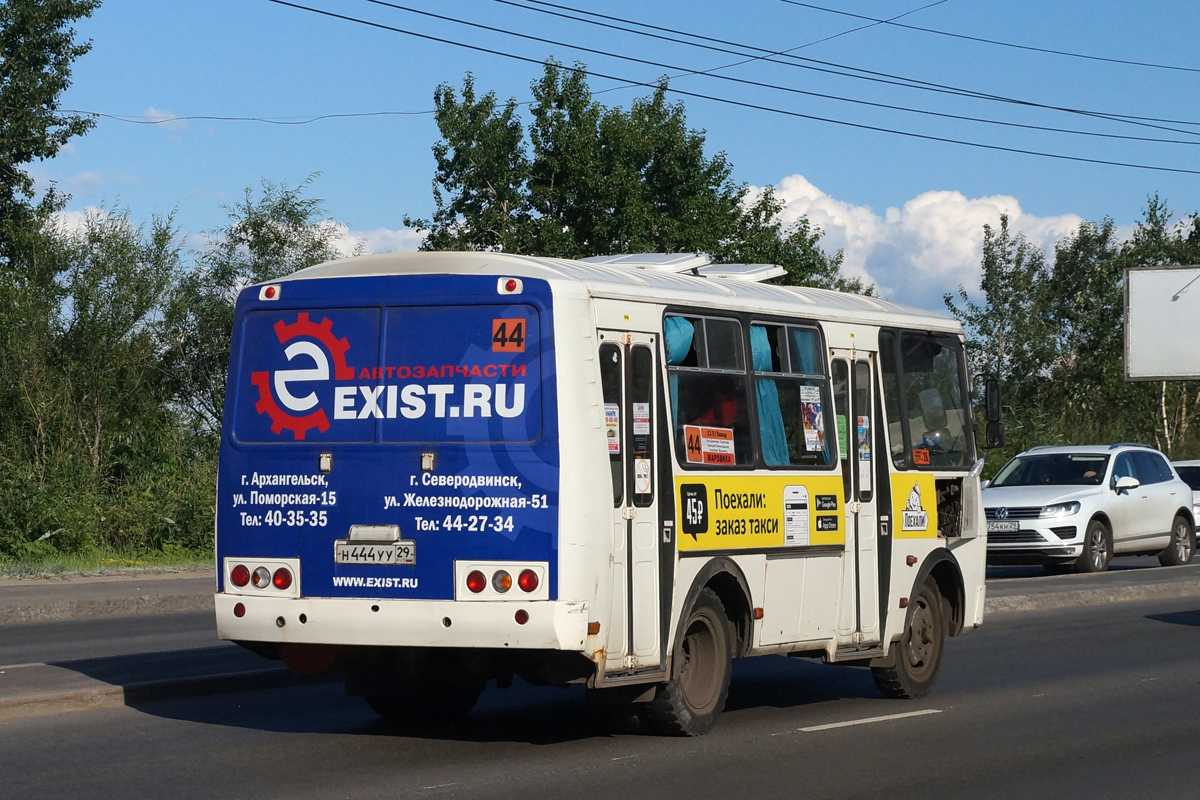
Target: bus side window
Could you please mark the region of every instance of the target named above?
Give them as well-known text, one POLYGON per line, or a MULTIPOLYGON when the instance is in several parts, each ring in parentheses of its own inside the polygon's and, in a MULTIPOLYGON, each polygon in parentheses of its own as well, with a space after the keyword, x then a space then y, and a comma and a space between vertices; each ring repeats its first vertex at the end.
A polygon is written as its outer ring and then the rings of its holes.
POLYGON ((905 469, 907 465, 907 457, 904 427, 902 423, 901 397, 895 350, 895 335, 889 331, 881 331, 879 341, 880 362, 882 377, 882 385, 888 430, 888 440, 892 461, 897 469, 905 469))
POLYGON ((763 461, 767 466, 826 465, 832 464, 828 388, 819 354, 819 339, 817 329, 788 326, 755 324, 751 326, 751 349, 763 461))
POLYGON ((668 378, 676 449, 680 463, 701 466, 749 466, 755 460, 750 428, 747 391, 748 385, 743 352, 740 322, 729 319, 668 315, 663 322, 668 364, 668 378), (687 433, 689 427, 693 435, 690 448, 687 433))
POLYGON ((650 349, 642 344, 632 348, 630 355, 629 417, 632 428, 632 444, 630 457, 635 460, 634 481, 631 491, 633 495, 633 505, 640 507, 649 507, 653 501, 653 465, 653 400, 654 360, 650 349), (644 469, 651 479, 639 486, 639 471, 644 469))
POLYGON ((622 374, 621 351, 617 345, 610 343, 600 345, 599 355, 605 422, 606 439, 611 471, 614 507, 620 507, 623 501, 624 473, 621 449, 623 441, 621 421, 621 378, 622 374))
POLYGON ((849 366, 845 360, 837 359, 832 362, 832 378, 835 413, 839 420, 839 435, 845 430, 845 440, 839 439, 839 450, 841 457, 841 469, 844 485, 844 499, 849 502, 852 496, 852 482, 850 449, 854 430, 851 424, 850 409, 850 383, 849 366))

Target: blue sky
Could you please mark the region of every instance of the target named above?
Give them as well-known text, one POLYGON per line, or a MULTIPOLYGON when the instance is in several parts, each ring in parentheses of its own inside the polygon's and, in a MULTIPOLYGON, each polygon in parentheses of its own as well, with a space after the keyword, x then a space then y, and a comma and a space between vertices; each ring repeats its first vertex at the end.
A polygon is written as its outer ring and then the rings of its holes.
MULTIPOLYGON (((35 165, 36 175, 72 193, 68 220, 95 206, 128 206, 135 221, 174 211, 183 231, 194 235, 222 224, 225 205, 264 178, 293 185, 319 171, 312 191, 345 227, 348 241, 362 239, 370 250, 414 249, 417 238, 403 229, 402 216, 430 214, 435 124, 431 114, 347 118, 294 125, 173 119, 188 116, 300 117, 325 114, 429 111, 435 86, 475 73, 478 87, 523 101, 541 67, 255 0, 109 0, 77 29, 94 50, 78 62, 62 107, 170 122, 139 126, 106 118, 53 161, 35 165)), ((947 0, 897 20, 913 25, 1029 46, 1192 69, 1170 70, 1058 56, 878 25, 793 51, 805 58, 1050 106, 1180 121, 1153 127, 860 80, 760 61, 719 72, 730 77, 865 101, 1023 124, 1194 142, 1173 144, 1071 135, 931 117, 762 88, 696 75, 674 79, 673 88, 845 122, 1005 147, 1200 171, 1200 60, 1194 48, 1200 29, 1194 0, 1060 0, 1056 2, 947 0)), ((1156 191, 1180 214, 1200 210, 1200 176, 1058 160, 913 138, 684 97, 690 126, 706 130, 709 152, 726 151, 739 182, 778 186, 790 219, 805 214, 826 229, 826 249, 845 248, 847 271, 869 277, 892 299, 938 307, 941 293, 977 280, 980 230, 1006 210, 1029 237, 1047 247, 1083 220, 1110 216, 1127 231, 1156 191)), ((713 3, 555 0, 563 5, 782 52, 867 23, 777 0, 713 3)), ((704 70, 742 59, 532 12, 528 0, 397 0, 398 5, 692 70, 704 70)), ((459 26, 359 0, 295 0, 302 5, 535 59, 581 60, 596 72, 647 82, 674 71, 459 26)), ((875 18, 901 15, 935 0, 814 0, 814 4, 875 18)), ((593 76, 591 86, 605 104, 625 105, 648 90, 593 76)))

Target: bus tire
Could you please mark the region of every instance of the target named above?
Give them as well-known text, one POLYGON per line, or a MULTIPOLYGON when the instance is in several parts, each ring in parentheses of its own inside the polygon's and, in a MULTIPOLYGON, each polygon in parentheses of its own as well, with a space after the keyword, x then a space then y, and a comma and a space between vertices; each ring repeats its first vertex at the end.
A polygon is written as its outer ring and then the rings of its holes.
POLYGON ((461 722, 473 708, 483 690, 483 685, 459 686, 422 686, 417 694, 405 697, 387 696, 368 696, 364 698, 371 710, 387 721, 421 728, 452 726, 461 722))
POLYGON ((1190 562, 1195 551, 1196 543, 1195 532, 1192 525, 1188 519, 1182 515, 1177 515, 1173 522, 1171 531, 1171 539, 1167 547, 1157 555, 1161 566, 1181 566, 1190 562))
POLYGON ((945 635, 942 599, 935 580, 931 577, 925 580, 907 615, 906 628, 898 643, 893 666, 871 668, 872 676, 880 692, 886 697, 896 699, 911 699, 925 696, 931 691, 941 666, 945 635))
POLYGON ((732 634, 723 604, 715 592, 706 587, 700 593, 690 612, 673 659, 673 678, 659 687, 653 700, 647 704, 643 717, 655 732, 669 735, 694 736, 708 733, 726 703, 732 668, 732 634))

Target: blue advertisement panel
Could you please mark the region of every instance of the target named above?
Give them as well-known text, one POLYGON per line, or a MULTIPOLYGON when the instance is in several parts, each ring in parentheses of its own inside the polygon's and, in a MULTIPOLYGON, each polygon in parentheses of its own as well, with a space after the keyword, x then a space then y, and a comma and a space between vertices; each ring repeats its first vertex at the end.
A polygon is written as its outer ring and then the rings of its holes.
POLYGON ((217 558, 300 557, 300 591, 306 597, 453 598, 455 560, 548 562, 550 597, 557 597, 558 453, 551 296, 546 283, 528 279, 520 296, 498 295, 495 279, 458 276, 389 276, 290 281, 283 283, 277 301, 260 300, 254 288, 238 299, 218 482, 217 558), (404 563, 354 563, 346 551, 352 525, 396 530, 406 545, 404 563))

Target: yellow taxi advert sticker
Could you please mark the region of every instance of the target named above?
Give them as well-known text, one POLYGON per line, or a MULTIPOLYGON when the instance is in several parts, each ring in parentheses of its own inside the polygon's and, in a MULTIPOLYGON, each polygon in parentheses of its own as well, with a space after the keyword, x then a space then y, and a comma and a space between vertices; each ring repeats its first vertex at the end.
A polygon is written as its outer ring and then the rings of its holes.
POLYGON ((936 488, 934 476, 927 474, 899 473, 891 476, 893 514, 894 524, 894 538, 935 538, 938 534, 938 525, 936 505, 936 488))
POLYGON ((845 545, 845 513, 840 476, 764 476, 712 477, 698 476, 676 477, 680 550, 712 550, 829 545, 845 545))

